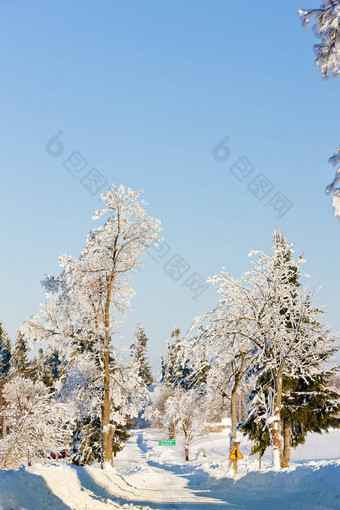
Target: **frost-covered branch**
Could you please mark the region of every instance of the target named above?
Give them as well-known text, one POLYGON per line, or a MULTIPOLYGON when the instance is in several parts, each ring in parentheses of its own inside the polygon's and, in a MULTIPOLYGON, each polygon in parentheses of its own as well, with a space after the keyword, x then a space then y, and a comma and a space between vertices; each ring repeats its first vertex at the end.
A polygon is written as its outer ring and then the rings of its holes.
POLYGON ((316 57, 315 61, 315 65, 319 66, 323 79, 327 79, 330 77, 337 77, 340 73, 340 0, 325 0, 318 9, 299 10, 299 14, 304 28, 309 28, 314 20, 313 31, 318 39, 320 39, 320 43, 314 45, 314 52, 316 57))

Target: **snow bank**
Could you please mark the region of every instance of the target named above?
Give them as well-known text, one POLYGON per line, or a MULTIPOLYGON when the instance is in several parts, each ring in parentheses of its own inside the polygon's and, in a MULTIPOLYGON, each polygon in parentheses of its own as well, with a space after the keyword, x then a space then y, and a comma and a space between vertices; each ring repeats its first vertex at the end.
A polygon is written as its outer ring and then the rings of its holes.
POLYGON ((57 465, 35 465, 31 467, 17 470, 0 470, 0 510, 44 510, 48 509, 59 510, 115 510, 119 509, 148 510, 147 506, 134 506, 129 499, 116 498, 115 489, 118 485, 122 485, 120 478, 113 469, 101 471, 98 466, 84 467, 69 466, 61 463, 57 465), (96 480, 92 474, 96 472, 96 480))
MULTIPOLYGON (((273 471, 271 465, 271 455, 268 451, 262 463, 264 467, 260 470, 257 456, 248 457, 251 445, 245 442, 239 447, 246 458, 239 462, 239 475, 235 478, 229 467, 228 436, 227 432, 210 434, 208 438, 203 438, 193 445, 190 462, 183 461, 183 439, 178 437, 176 447, 159 447, 157 443, 159 432, 148 430, 139 439, 139 444, 149 462, 156 467, 164 466, 178 475, 188 479, 188 489, 198 494, 204 490, 209 492, 215 499, 228 504, 233 508, 252 510, 340 510, 340 459, 292 463, 290 468, 277 472, 273 471), (199 454, 204 451, 205 457, 199 454)), ((337 455, 340 435, 340 431, 333 431, 328 434, 311 434, 306 445, 302 446, 298 457, 305 458, 323 452, 326 456, 337 455)), ((217 506, 208 506, 205 508, 217 508, 217 506)))
POLYGON ((253 510, 261 509, 278 510, 340 510, 340 460, 314 462, 298 465, 294 465, 288 469, 277 472, 267 468, 260 471, 254 469, 246 474, 239 475, 235 481, 227 463, 210 465, 206 464, 196 468, 197 472, 196 477, 200 479, 200 483, 208 483, 215 496, 220 499, 242 505, 253 510), (204 482, 204 476, 200 475, 200 471, 206 473, 208 482, 204 482))
POLYGON ((340 431, 334 431, 327 435, 312 435, 299 455, 301 459, 289 468, 278 472, 273 472, 269 466, 270 456, 263 460, 263 469, 259 470, 258 458, 248 457, 250 445, 241 444, 240 449, 246 459, 239 462, 239 473, 236 479, 229 471, 228 452, 228 436, 226 432, 210 434, 192 445, 190 461, 185 463, 183 456, 184 450, 183 438, 177 438, 175 446, 158 446, 158 440, 163 438, 161 431, 146 429, 135 432, 122 452, 117 455, 116 468, 108 466, 102 471, 97 464, 84 467, 72 466, 62 462, 7 471, 0 471, 0 510, 86 510, 149 509, 213 510, 227 508, 233 510, 340 510, 340 459, 301 461, 304 456, 323 452, 327 456, 332 453, 337 455, 340 431))

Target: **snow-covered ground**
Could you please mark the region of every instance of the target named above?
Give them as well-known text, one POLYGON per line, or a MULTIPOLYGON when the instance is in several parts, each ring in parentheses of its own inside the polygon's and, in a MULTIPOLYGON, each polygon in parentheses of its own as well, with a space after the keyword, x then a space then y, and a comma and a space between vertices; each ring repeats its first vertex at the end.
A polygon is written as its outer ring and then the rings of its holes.
POLYGON ((311 435, 304 446, 292 454, 293 461, 289 469, 276 473, 270 470, 270 452, 264 456, 260 472, 257 458, 248 457, 250 445, 244 444, 239 447, 246 459, 239 461, 239 473, 236 480, 230 475, 228 465, 228 438, 225 432, 212 434, 192 444, 191 459, 187 464, 183 459, 183 443, 180 438, 175 446, 158 446, 158 440, 163 438, 162 433, 149 429, 135 432, 124 450, 117 456, 115 468, 107 468, 102 472, 97 465, 82 467, 68 465, 64 462, 38 465, 16 471, 0 471, 0 510, 96 510, 125 508, 138 509, 223 510, 340 510, 340 461, 338 457, 340 444, 340 431, 334 431, 324 435, 311 435))

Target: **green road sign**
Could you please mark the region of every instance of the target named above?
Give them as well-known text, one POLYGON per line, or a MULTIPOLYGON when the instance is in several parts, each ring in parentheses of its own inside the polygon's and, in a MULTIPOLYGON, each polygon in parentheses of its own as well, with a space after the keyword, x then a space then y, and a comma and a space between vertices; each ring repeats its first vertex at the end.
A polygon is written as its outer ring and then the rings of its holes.
POLYGON ((162 441, 158 441, 158 445, 160 446, 169 445, 176 445, 176 440, 160 440, 162 441))

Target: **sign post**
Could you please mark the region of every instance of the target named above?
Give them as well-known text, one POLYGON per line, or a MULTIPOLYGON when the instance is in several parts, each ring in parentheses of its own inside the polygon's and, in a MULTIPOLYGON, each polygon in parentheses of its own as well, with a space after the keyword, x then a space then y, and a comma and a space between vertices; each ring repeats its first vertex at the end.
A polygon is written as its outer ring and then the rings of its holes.
POLYGON ((230 454, 229 458, 232 463, 233 469, 235 474, 237 474, 237 461, 238 459, 242 459, 244 458, 236 445, 232 450, 230 454))
POLYGON ((177 445, 176 444, 176 440, 160 440, 159 442, 158 440, 158 445, 161 446, 177 445))

